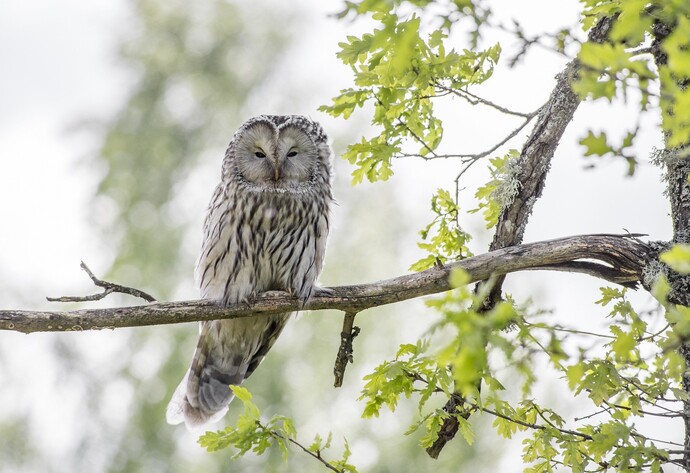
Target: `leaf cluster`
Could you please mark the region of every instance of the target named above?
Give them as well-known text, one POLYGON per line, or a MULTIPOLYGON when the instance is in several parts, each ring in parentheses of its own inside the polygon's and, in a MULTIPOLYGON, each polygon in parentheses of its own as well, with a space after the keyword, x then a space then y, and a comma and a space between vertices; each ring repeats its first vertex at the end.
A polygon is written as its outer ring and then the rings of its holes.
MULTIPOLYGON (((443 138, 442 121, 435 115, 433 99, 490 79, 500 55, 500 46, 494 45, 482 51, 456 50, 446 45, 450 24, 435 29, 425 25, 415 12, 403 19, 390 2, 375 2, 348 3, 348 10, 360 14, 370 14, 380 27, 361 36, 348 36, 346 42, 339 43, 340 51, 337 56, 353 70, 355 87, 342 90, 332 103, 319 109, 337 117, 348 118, 356 108, 369 104, 374 107, 372 122, 378 131, 377 135, 349 146, 343 157, 356 166, 353 172, 353 183, 359 183, 365 178, 372 182, 387 179, 393 174, 392 159, 401 156, 407 147, 414 145, 413 154, 423 157, 434 156, 443 138)), ((432 1, 401 2, 423 7, 432 1)))
POLYGON ((366 401, 363 417, 378 417, 381 408, 395 410, 401 399, 415 396, 420 418, 406 433, 424 429, 420 442, 425 448, 434 443, 445 418, 456 416, 461 434, 470 445, 474 440, 474 431, 467 419, 470 413, 492 416, 497 434, 509 439, 519 432, 526 433, 522 455, 526 471, 550 471, 564 466, 576 471, 601 471, 611 468, 621 471, 636 471, 646 467, 658 472, 663 464, 675 461, 668 452, 636 428, 635 419, 650 415, 681 417, 681 413, 659 403, 663 399, 682 400, 687 398, 681 388, 683 361, 671 344, 680 337, 689 333, 687 308, 674 308, 666 312, 667 324, 658 332, 650 332, 648 320, 641 317, 627 299, 626 289, 603 288, 598 304, 609 307, 611 321, 608 334, 590 333, 543 322, 531 321, 540 314, 530 315, 509 300, 501 303, 488 312, 478 311, 491 282, 476 294, 465 287, 467 279, 461 271, 451 277, 456 289, 427 303, 442 316, 434 331, 452 331, 451 341, 432 351, 428 341, 402 345, 394 359, 383 363, 367 376, 361 399, 366 401), (531 389, 538 373, 544 377, 543 366, 537 363, 540 356, 546 358, 573 396, 586 396, 598 412, 569 422, 554 410, 541 405, 531 398, 531 389), (515 403, 503 398, 506 393, 504 376, 499 376, 501 365, 513 367, 523 378, 522 394, 515 403), (587 357, 588 350, 580 348, 573 355, 568 337, 584 335, 600 340, 603 356, 587 357), (439 407, 439 400, 455 400, 456 411, 449 411, 439 407), (590 425, 581 421, 595 415, 606 415, 606 420, 590 425), (505 332, 507 326, 514 326, 516 330, 505 332), (481 392, 476 388, 480 382, 484 385, 481 392))
MULTIPOLYGON (((612 101, 618 97, 626 101, 636 96, 640 114, 649 111, 650 100, 654 98, 661 111, 662 125, 669 147, 677 147, 690 141, 690 93, 684 85, 690 75, 690 7, 686 2, 675 0, 614 0, 584 0, 585 9, 583 26, 587 29, 603 17, 616 17, 608 42, 598 43, 583 43, 577 58, 583 66, 573 84, 573 89, 583 97, 612 101), (660 24, 672 26, 673 30, 658 46, 661 51, 654 51, 652 30, 660 24), (655 66, 653 54, 665 57, 655 66)), ((587 149, 586 155, 604 156, 610 153, 624 158, 628 164, 628 175, 633 173, 637 162, 629 150, 638 129, 632 129, 625 135, 622 145, 610 145, 604 133, 595 134, 591 130, 581 142, 587 149)))
POLYGON ((431 208, 435 219, 419 232, 422 241, 418 243, 418 247, 428 252, 428 255, 411 265, 410 270, 419 271, 430 268, 436 264, 442 264, 446 262, 473 256, 466 245, 472 237, 459 226, 459 207, 449 192, 439 188, 431 200, 431 208))
POLYGON ((322 457, 322 453, 331 447, 332 436, 330 432, 325 440, 317 434, 312 444, 307 447, 301 444, 296 440, 297 432, 291 419, 281 415, 275 415, 265 422, 261 422, 261 413, 257 405, 252 402, 252 395, 246 388, 239 386, 231 386, 233 393, 242 403, 244 408, 243 413, 239 415, 236 425, 214 432, 207 432, 198 439, 198 443, 210 452, 222 450, 232 446, 237 450, 232 459, 240 458, 250 451, 258 455, 262 454, 270 447, 275 444, 281 451, 283 459, 287 461, 291 446, 296 446, 320 462, 333 471, 341 473, 356 473, 357 469, 348 462, 351 453, 347 440, 344 440, 344 450, 341 459, 333 461, 327 461, 322 457))

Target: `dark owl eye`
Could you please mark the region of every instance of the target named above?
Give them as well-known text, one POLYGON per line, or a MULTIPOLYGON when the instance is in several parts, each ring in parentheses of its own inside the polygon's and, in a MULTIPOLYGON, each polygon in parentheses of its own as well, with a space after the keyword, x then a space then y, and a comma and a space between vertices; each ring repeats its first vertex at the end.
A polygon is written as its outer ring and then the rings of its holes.
POLYGON ((257 151, 256 153, 255 151, 255 156, 258 158, 265 158, 266 156, 263 152, 257 151))
POLYGON ((291 151, 287 154, 287 157, 293 157, 297 155, 297 152, 293 150, 291 151))

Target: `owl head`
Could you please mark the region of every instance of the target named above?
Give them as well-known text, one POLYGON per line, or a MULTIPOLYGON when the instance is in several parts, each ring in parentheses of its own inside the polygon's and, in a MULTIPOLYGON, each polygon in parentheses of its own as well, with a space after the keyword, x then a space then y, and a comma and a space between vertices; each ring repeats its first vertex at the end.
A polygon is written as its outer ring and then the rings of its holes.
POLYGON ((327 137, 319 124, 304 116, 296 115, 262 115, 253 118, 244 123, 235 134, 227 150, 223 166, 223 179, 239 184, 249 190, 260 192, 290 192, 299 193, 308 192, 316 186, 329 183, 331 170, 331 150, 327 142, 327 137))

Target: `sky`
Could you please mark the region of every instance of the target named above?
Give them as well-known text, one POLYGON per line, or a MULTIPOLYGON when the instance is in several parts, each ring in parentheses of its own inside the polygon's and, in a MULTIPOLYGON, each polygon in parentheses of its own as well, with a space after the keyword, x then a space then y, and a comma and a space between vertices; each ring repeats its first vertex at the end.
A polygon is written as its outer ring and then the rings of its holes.
MULTIPOLYGON (((7 308, 38 309, 57 308, 44 300, 45 295, 85 294, 93 289, 78 264, 84 259, 97 274, 106 271, 115 251, 98 240, 89 206, 101 169, 85 166, 82 158, 97 149, 98 136, 79 124, 88 120, 106 118, 117 109, 133 77, 116 62, 116 42, 129 25, 129 12, 124 1, 90 2, 85 0, 37 1, 4 0, 0 8, 0 91, 0 221, 0 299, 7 308)), ((645 118, 636 147, 641 165, 633 178, 625 178, 625 162, 603 161, 593 170, 586 169, 589 162, 578 142, 588 130, 606 129, 619 137, 635 125, 634 104, 583 103, 558 148, 543 196, 535 207, 524 238, 527 242, 585 233, 646 233, 652 241, 671 238, 669 206, 663 196, 659 170, 646 161, 650 151, 661 144, 654 117, 645 118)), ((280 109, 280 81, 289 80, 311 91, 299 112, 323 120, 325 127, 351 126, 315 111, 350 82, 349 70, 336 60, 337 43, 347 35, 363 31, 367 25, 338 22, 326 16, 341 6, 335 1, 299 0, 312 11, 305 20, 304 33, 291 49, 292 58, 276 75, 275 82, 266 87, 266 102, 251 104, 250 109, 280 109)), ((531 111, 545 101, 566 59, 548 51, 536 49, 515 69, 499 68, 490 83, 476 92, 516 110, 531 111)), ((604 314, 591 309, 601 283, 584 276, 532 272, 510 276, 505 288, 523 298, 532 298, 544 307, 560 307, 555 316, 567 321, 604 314)), ((486 149, 516 126, 515 119, 496 116, 490 111, 473 109, 451 101, 439 109, 446 122, 445 149, 474 152, 486 149)), ((384 186, 393 189, 407 211, 404 217, 426 224, 429 198, 438 187, 451 188, 457 164, 447 161, 430 163, 396 162, 396 176, 384 186)), ((495 9, 506 22, 517 16, 527 31, 541 31, 546 22, 551 31, 578 21, 578 2, 535 2, 526 16, 522 2, 499 1, 495 9)), ((49 366, 50 362, 21 334, 1 334, 0 338, 15 347, 20 357, 49 366)), ((465 215, 468 231, 481 235, 471 244, 474 253, 484 252, 490 240, 479 215, 465 215)), ((487 174, 483 163, 470 172, 463 197, 471 209, 473 191, 487 174)), ((197 208, 200 222, 211 190, 198 189, 187 205, 190 212, 197 208)), ((403 272, 418 253, 414 248, 400 258, 399 265, 380 277, 393 277, 403 272)), ((53 415, 47 395, 32 398, 50 420, 53 415)), ((218 169, 203 169, 200 182, 215 182, 218 169)), ((55 442, 61 438, 57 420, 46 432, 55 442)), ((351 222, 341 222, 333 238, 343 238, 351 222)), ((191 281, 178 295, 182 298, 195 297, 191 281)), ((366 130, 368 118, 363 111, 352 116, 366 130)), ((649 295, 639 291, 633 299, 648 305, 649 295)), ((412 249, 418 235, 406 235, 412 249)), ((27 369, 27 365, 16 363, 13 370, 27 369)), ((340 163, 339 172, 349 172, 346 164, 340 163)), ((462 37, 452 38, 462 47, 462 37)), ((498 32, 495 40, 506 40, 498 32)), ((511 144, 520 147, 519 138, 511 144)))

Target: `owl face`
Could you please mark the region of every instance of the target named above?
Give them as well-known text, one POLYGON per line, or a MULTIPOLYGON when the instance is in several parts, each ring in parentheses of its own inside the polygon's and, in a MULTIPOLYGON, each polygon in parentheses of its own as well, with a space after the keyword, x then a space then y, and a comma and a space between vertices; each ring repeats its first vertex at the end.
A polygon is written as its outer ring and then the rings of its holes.
POLYGON ((296 116, 261 116, 250 120, 239 129, 230 145, 226 158, 226 165, 230 166, 236 179, 251 190, 267 192, 297 192, 306 191, 313 182, 319 170, 324 168, 329 169, 330 152, 325 135, 320 126, 306 117, 296 116))

